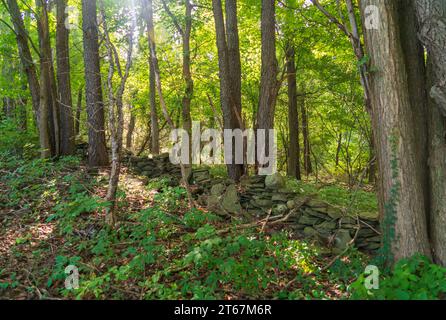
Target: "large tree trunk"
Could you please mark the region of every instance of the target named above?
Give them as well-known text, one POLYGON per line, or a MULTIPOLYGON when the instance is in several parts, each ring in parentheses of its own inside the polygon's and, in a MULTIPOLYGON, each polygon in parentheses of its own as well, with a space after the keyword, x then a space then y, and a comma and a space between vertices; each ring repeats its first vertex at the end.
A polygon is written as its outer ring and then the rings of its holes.
POLYGON ((300 106, 302 122, 302 131, 304 150, 303 158, 304 162, 304 169, 307 176, 313 172, 311 160, 311 147, 309 133, 308 115, 306 103, 304 90, 300 90, 298 94, 298 105, 300 106))
POLYGON ((65 25, 65 21, 67 16, 65 12, 67 5, 67 0, 57 0, 57 24, 56 39, 57 61, 57 68, 58 98, 60 105, 60 136, 61 144, 60 151, 61 155, 70 155, 74 153, 75 149, 72 103, 70 75, 69 40, 69 30, 65 25))
MULTIPOLYGON (((270 149, 269 142, 269 129, 274 129, 274 121, 275 109, 279 85, 277 78, 278 74, 278 66, 276 56, 275 22, 275 0, 262 0, 261 19, 261 77, 260 84, 259 105, 257 115, 257 129, 266 129, 264 145, 265 150, 262 153, 266 156, 272 157, 274 155, 267 155, 266 152, 270 149)), ((257 148, 259 148, 259 141, 257 141, 257 148)))
POLYGON ((237 15, 237 0, 225 0, 226 20, 226 29, 227 51, 229 66, 229 71, 230 83, 229 83, 231 94, 230 98, 233 99, 232 104, 235 110, 232 111, 236 119, 237 128, 243 128, 242 117, 241 87, 241 63, 239 43, 239 39, 237 15))
MULTIPOLYGON (((368 5, 374 5, 379 8, 380 16, 379 30, 365 29, 366 44, 371 60, 371 70, 375 70, 371 75, 372 121, 379 168, 379 202, 381 214, 392 223, 389 215, 395 219, 394 226, 395 238, 390 237, 393 255, 389 258, 397 260, 418 253, 430 256, 426 217, 427 204, 426 193, 426 130, 424 82, 424 64, 422 51, 415 37, 416 31, 414 11, 412 5, 406 1, 401 0, 389 2, 370 0, 363 0, 361 4, 362 14, 368 5)), ((392 229, 390 225, 384 225, 385 228, 392 229)), ((383 230, 387 235, 390 230, 383 230)))
POLYGON ((79 135, 80 129, 80 123, 82 107, 83 90, 83 86, 79 86, 81 87, 78 89, 76 113, 75 120, 75 134, 76 136, 79 135))
POLYGON ((85 69, 87 116, 89 144, 88 153, 88 165, 92 167, 104 166, 109 164, 106 145, 105 134, 104 111, 101 82, 99 54, 97 15, 97 9, 96 0, 82 0, 83 26, 84 60, 85 69))
MULTIPOLYGON (((191 73, 191 61, 190 42, 192 23, 192 5, 189 0, 185 0, 185 27, 183 31, 183 75, 185 83, 185 90, 184 95, 182 101, 182 111, 183 129, 187 131, 192 138, 192 130, 191 107, 191 102, 193 94, 194 86, 191 73)), ((192 172, 192 155, 193 154, 189 153, 189 164, 183 167, 183 177, 189 180, 191 176, 192 172)), ((190 139, 190 144, 192 139, 190 139)))
POLYGON ((48 89, 47 72, 45 67, 46 63, 41 62, 40 83, 41 83, 40 90, 40 95, 39 118, 38 124, 39 126, 39 136, 40 146, 41 158, 47 158, 51 157, 51 145, 49 131, 49 108, 49 100, 48 89))
POLYGON ((126 149, 130 150, 131 148, 132 150, 133 142, 133 134, 135 127, 136 117, 133 111, 134 108, 132 104, 129 104, 129 109, 130 117, 128 126, 127 130, 126 141, 126 149))
POLYGON ((158 115, 156 105, 156 90, 155 73, 153 64, 151 56, 149 61, 150 71, 149 79, 150 93, 150 129, 150 152, 155 155, 157 155, 160 153, 159 138, 159 132, 158 115))
POLYGON ((295 50, 293 46, 289 44, 287 48, 287 68, 288 90, 288 106, 289 142, 288 157, 287 172, 289 176, 294 177, 298 180, 301 180, 300 163, 300 154, 299 131, 299 117, 297 107, 297 92, 296 75, 295 54, 295 50))
MULTIPOLYGON (((152 56, 152 50, 150 50, 149 55, 150 56, 149 67, 150 68, 149 72, 150 115, 150 152, 155 155, 158 155, 160 152, 159 130, 158 115, 156 105, 156 82, 155 67, 153 61, 157 58, 152 56)), ((150 11, 146 17, 147 31, 147 37, 149 48, 153 47, 153 52, 156 52, 156 45, 154 41, 155 33, 154 35, 154 30, 153 13, 150 15, 150 11)), ((147 11, 149 4, 147 0, 143 0, 147 11)))
POLYGON ((20 59, 27 78, 28 84, 29 89, 31 94, 33 110, 37 121, 38 123, 40 118, 39 112, 40 100, 40 87, 35 64, 34 63, 29 46, 27 32, 24 25, 22 15, 20 11, 16 0, 7 0, 8 7, 14 27, 16 33, 16 37, 18 46, 20 59))
MULTIPOLYGON (((223 119, 224 129, 234 129, 242 127, 241 112, 241 82, 240 59, 238 39, 237 16, 237 8, 235 0, 230 0, 226 2, 226 15, 227 33, 226 31, 221 0, 212 0, 216 33, 216 39, 218 52, 220 85, 220 102, 223 115, 223 119)), ((235 140, 232 143, 232 163, 227 163, 228 176, 235 181, 238 181, 242 175, 244 170, 243 164, 236 164, 235 160, 235 140)))
MULTIPOLYGON (((38 17, 37 25, 39 37, 40 58, 41 86, 40 109, 43 110, 43 103, 48 104, 45 108, 49 116, 40 115, 41 119, 46 118, 48 122, 48 132, 50 144, 50 152, 51 156, 60 156, 60 142, 59 119, 59 114, 58 105, 56 99, 56 86, 54 76, 53 64, 50 37, 50 33, 48 21, 48 3, 44 0, 36 0, 36 2, 38 17)), ((43 150, 42 156, 47 156, 43 150)), ((46 138, 42 138, 42 142, 46 140, 46 138)), ((44 124, 38 123, 41 127, 44 124)), ((41 131, 45 130, 43 127, 41 131)))
POLYGON ((276 101, 277 97, 278 85, 277 77, 278 73, 278 68, 276 56, 275 27, 275 0, 262 0, 261 29, 262 47, 261 60, 262 64, 261 69, 261 78, 259 102, 259 106, 257 116, 257 129, 272 129, 274 124, 274 117, 276 101))
POLYGON ((430 230, 434 259, 439 264, 446 265, 446 152, 446 58, 445 54, 446 50, 446 2, 441 0, 415 0, 418 19, 420 26, 420 38, 427 49, 428 53, 428 82, 427 89, 429 96, 429 116, 428 120, 429 136, 429 141, 428 145, 429 151, 430 191, 430 230))

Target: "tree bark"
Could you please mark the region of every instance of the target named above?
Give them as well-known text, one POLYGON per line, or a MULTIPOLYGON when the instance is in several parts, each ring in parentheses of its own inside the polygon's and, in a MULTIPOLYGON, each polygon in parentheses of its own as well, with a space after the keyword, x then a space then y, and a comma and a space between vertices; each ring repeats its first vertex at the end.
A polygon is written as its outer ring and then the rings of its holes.
MULTIPOLYGON (((150 56, 150 63, 149 61, 150 71, 149 79, 150 93, 150 139, 151 143, 150 146, 150 150, 152 154, 157 155, 160 153, 159 138, 159 129, 158 116, 156 104, 156 90, 155 73, 152 60, 154 60, 150 56)), ((151 52, 150 55, 151 56, 151 52)))
POLYGON ((33 60, 29 46, 28 35, 24 25, 22 16, 16 0, 7 0, 8 7, 15 30, 20 59, 27 78, 28 86, 31 94, 33 110, 38 123, 40 118, 39 112, 40 100, 40 87, 35 64, 33 60))
POLYGON ((395 219, 395 237, 392 244, 393 259, 397 260, 420 253, 431 256, 426 222, 427 202, 425 191, 426 177, 426 130, 424 82, 424 64, 422 51, 415 36, 416 32, 414 9, 411 4, 401 0, 389 2, 370 0, 363 0, 361 4, 362 16, 367 5, 374 5, 378 7, 380 15, 379 30, 365 29, 365 37, 367 50, 371 58, 371 70, 376 70, 371 75, 372 122, 377 150, 377 156, 379 168, 379 199, 380 211, 383 216, 392 215, 395 219))
POLYGON ((78 89, 77 103, 75 121, 75 134, 76 136, 79 135, 80 131, 80 122, 82 107, 83 90, 83 86, 80 86, 79 91, 78 89))
MULTIPOLYGON (((213 0, 212 2, 216 32, 216 41, 218 53, 220 84, 220 102, 223 115, 223 121, 224 129, 231 129, 242 128, 241 111, 241 75, 240 58, 238 38, 237 15, 237 6, 235 0, 230 0, 226 2, 226 27, 224 22, 222 5, 221 0, 213 0)), ((235 181, 239 181, 243 173, 244 169, 243 164, 235 164, 235 141, 232 141, 232 163, 227 163, 228 176, 235 181)))
POLYGON ((277 76, 278 74, 278 68, 276 56, 275 25, 275 0, 262 0, 261 29, 261 45, 262 49, 261 58, 261 78, 259 102, 259 106, 257 116, 257 129, 272 129, 274 124, 274 117, 278 86, 277 76))
POLYGON ((308 119, 307 106, 306 108, 305 95, 304 90, 300 90, 298 94, 298 103, 300 107, 301 112, 302 124, 302 130, 304 150, 304 171, 307 176, 313 172, 311 160, 311 148, 309 134, 308 119))
POLYGON ((289 140, 288 157, 287 172, 289 176, 294 177, 298 180, 301 180, 300 163, 299 121, 299 117, 297 107, 297 92, 296 75, 295 54, 295 50, 292 45, 288 44, 287 49, 287 70, 288 92, 288 120, 289 140))
POLYGON ((105 134, 104 111, 100 70, 99 52, 98 35, 97 12, 96 0, 82 0, 83 26, 84 62, 85 68, 87 117, 88 129, 88 139, 89 143, 88 154, 88 163, 89 167, 94 167, 105 166, 109 163, 106 145, 105 134))
POLYGON ((72 155, 75 150, 75 139, 73 122, 72 99, 71 93, 70 70, 69 45, 69 29, 65 26, 66 14, 67 0, 57 0, 57 22, 56 41, 57 63, 58 98, 60 105, 60 133, 61 146, 60 151, 61 155, 72 155))
POLYGON ((429 216, 431 243, 435 262, 445 266, 446 262, 446 153, 446 60, 445 56, 446 48, 446 2, 438 0, 415 0, 419 25, 419 37, 426 48, 428 53, 428 76, 427 91, 429 95, 429 107, 428 118, 429 140, 428 146, 429 152, 430 189, 430 212, 429 216))
POLYGON ((107 82, 109 101, 109 122, 111 138, 112 163, 107 194, 107 201, 111 202, 109 210, 106 215, 106 222, 110 227, 114 227, 117 219, 115 212, 116 208, 116 198, 121 168, 124 118, 123 113, 123 97, 127 80, 129 76, 132 63, 133 45, 133 35, 135 27, 135 20, 132 21, 132 27, 128 36, 128 41, 127 58, 124 72, 122 72, 119 62, 115 66, 114 61, 119 61, 119 58, 113 49, 113 45, 110 39, 107 24, 107 20, 103 1, 101 11, 109 64, 109 70, 107 82), (118 69, 118 73, 120 77, 120 82, 116 94, 114 94, 113 79, 115 73, 115 69, 118 69))
POLYGON ((135 127, 135 123, 136 119, 135 115, 133 111, 133 105, 130 104, 129 107, 130 118, 127 130, 126 143, 126 148, 130 150, 132 148, 133 144, 133 134, 135 127))
MULTIPOLYGON (((48 115, 40 115, 40 119, 45 119, 48 123, 47 128, 42 127, 42 135, 44 131, 48 132, 48 140, 50 143, 50 155, 56 157, 60 155, 60 141, 59 118, 59 111, 55 93, 57 89, 54 78, 54 74, 52 54, 50 38, 50 33, 48 21, 48 3, 44 0, 36 0, 37 13, 38 15, 37 26, 39 38, 39 47, 41 56, 40 63, 40 74, 41 79, 40 83, 41 89, 40 96, 40 110, 45 109, 48 115), (48 105, 43 106, 43 102, 48 105)), ((42 151, 42 156, 48 156, 47 151, 42 151)), ((42 137, 41 142, 46 142, 46 137, 42 137)), ((38 124, 41 126, 46 126, 41 123, 38 124)))
MULTIPOLYGON (((264 153, 266 156, 266 151, 269 150, 269 129, 274 129, 274 121, 275 109, 279 85, 277 78, 278 74, 278 66, 276 56, 275 22, 275 0, 262 0, 261 19, 261 77, 260 84, 259 105, 257 115, 257 129, 265 129, 265 149, 264 153)), ((259 147, 258 140, 257 142, 257 148, 259 147)), ((271 157, 273 155, 267 155, 271 157)))

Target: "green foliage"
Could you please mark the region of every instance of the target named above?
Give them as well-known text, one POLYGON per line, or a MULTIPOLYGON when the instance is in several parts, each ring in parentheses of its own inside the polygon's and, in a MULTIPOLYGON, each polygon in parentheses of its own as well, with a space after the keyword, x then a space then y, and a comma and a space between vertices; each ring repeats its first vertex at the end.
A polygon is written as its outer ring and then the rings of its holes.
POLYGON ((51 287, 54 283, 58 281, 62 281, 63 282, 66 278, 67 274, 65 272, 65 268, 69 265, 71 265, 78 266, 81 259, 80 257, 76 256, 72 257, 62 256, 58 256, 55 258, 55 262, 53 271, 47 282, 47 287, 51 287))
POLYGON ((47 159, 39 159, 29 160, 7 153, 0 153, 0 167, 8 172, 0 177, 0 181, 5 183, 8 187, 7 191, 0 193, 0 207, 5 206, 11 207, 18 206, 25 208, 30 208, 29 198, 33 200, 37 206, 43 205, 47 200, 56 202, 58 194, 58 188, 54 174, 79 165, 79 158, 71 157, 61 158, 58 162, 53 162, 47 159))
POLYGON ((3 290, 4 291, 7 289, 12 289, 16 288, 19 284, 19 283, 16 278, 17 278, 17 274, 15 272, 11 273, 7 279, 1 279, 3 278, 2 275, 4 271, 1 268, 0 270, 0 294, 3 290))
POLYGON ((71 233, 73 230, 73 226, 76 222, 75 223, 76 218, 83 214, 93 213, 106 208, 109 206, 109 203, 96 196, 90 196, 86 192, 72 194, 69 198, 67 202, 62 202, 58 204, 54 207, 54 213, 47 218, 47 223, 56 219, 63 220, 61 232, 64 233, 71 233))
POLYGON ((382 245, 375 259, 376 264, 384 268, 388 268, 393 263, 394 257, 392 250, 392 244, 395 239, 395 228, 397 209, 399 199, 400 187, 400 183, 398 178, 399 172, 399 168, 398 166, 399 160, 396 155, 397 154, 398 142, 394 135, 391 139, 392 156, 391 161, 392 181, 393 181, 390 191, 390 195, 384 209, 384 216, 381 227, 383 235, 382 238, 382 245))
POLYGON ((220 219, 219 217, 210 213, 206 213, 200 210, 196 209, 193 209, 187 212, 186 212, 183 218, 183 221, 185 225, 191 228, 197 228, 204 225, 205 223, 219 221, 220 219))
POLYGON ((19 130, 15 121, 9 119, 5 119, 0 121, 0 154, 4 154, 7 153, 15 156, 19 156, 27 158, 31 158, 36 156, 37 152, 37 148, 38 142, 35 133, 28 131, 19 130))
POLYGON ((411 258, 398 261, 391 272, 384 275, 380 280, 378 290, 367 290, 364 285, 366 276, 362 275, 349 287, 352 292, 352 299, 367 299, 390 300, 414 300, 443 299, 446 294, 446 269, 433 263, 426 257, 420 255, 416 255, 411 258))

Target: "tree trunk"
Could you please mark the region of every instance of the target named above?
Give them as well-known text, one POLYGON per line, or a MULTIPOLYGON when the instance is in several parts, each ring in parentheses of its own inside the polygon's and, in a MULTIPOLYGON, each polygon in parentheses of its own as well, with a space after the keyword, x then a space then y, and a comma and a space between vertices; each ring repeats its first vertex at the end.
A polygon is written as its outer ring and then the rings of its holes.
POLYGON ((72 155, 75 150, 75 137, 73 127, 73 122, 72 99, 71 92, 70 71, 69 44, 69 29, 65 26, 66 14, 67 0, 57 0, 57 24, 56 39, 57 61, 57 80, 59 93, 58 98, 60 105, 60 125, 61 155, 72 155))
MULTIPOLYGON (((226 31, 221 0, 214 0, 212 1, 216 33, 216 37, 218 53, 220 84, 220 102, 223 115, 223 119, 224 129, 234 129, 242 127, 241 114, 241 82, 240 59, 238 39, 237 14, 237 10, 236 1, 230 0, 226 2, 227 32, 226 31)), ((227 163, 228 176, 235 181, 239 181, 243 173, 244 169, 243 164, 236 164, 235 159, 235 141, 232 141, 232 163, 227 163)))
POLYGON ((336 168, 339 166, 339 158, 342 147, 342 133, 339 133, 337 145, 335 160, 335 164, 336 168))
POLYGON ((83 90, 83 86, 81 85, 78 91, 77 102, 76 112, 75 123, 75 134, 76 136, 79 135, 80 131, 80 125, 82 106, 83 90))
POLYGON ((371 184, 375 184, 376 180, 376 171, 377 167, 376 163, 377 163, 376 159, 375 150, 374 139, 373 134, 373 130, 371 130, 371 135, 369 143, 369 150, 368 179, 368 183, 371 184))
POLYGON ((429 150, 430 192, 430 213, 429 217, 431 242, 433 247, 433 253, 435 262, 445 266, 446 262, 446 153, 446 62, 445 54, 446 50, 446 2, 439 0, 417 0, 415 1, 420 29, 419 35, 428 52, 428 78, 427 91, 429 95, 429 107, 428 117, 429 139, 428 146, 429 150))
MULTIPOLYGON (((147 25, 149 32, 149 45, 155 78, 155 82, 163 114, 165 119, 171 130, 175 130, 176 127, 170 115, 169 115, 163 94, 159 69, 158 61, 156 53, 155 42, 155 37, 153 21, 153 9, 152 0, 144 0, 143 3, 145 8, 147 25)), ((180 164, 182 175, 182 179, 187 192, 189 202, 191 207, 195 207, 195 204, 187 177, 183 174, 185 173, 184 165, 180 160, 180 164)))
POLYGON ((233 99, 231 104, 234 108, 233 112, 236 118, 235 121, 237 125, 236 128, 243 128, 242 117, 241 87, 241 63, 239 43, 239 39, 237 15, 237 4, 236 0, 225 0, 226 20, 226 28, 227 50, 229 65, 229 72, 230 82, 229 84, 231 92, 230 98, 233 99))
POLYGON ((49 109, 49 98, 48 91, 47 71, 44 66, 48 64, 41 61, 40 84, 41 82, 40 91, 40 95, 39 118, 39 136, 40 146, 41 158, 47 158, 51 157, 51 147, 48 122, 49 124, 49 109))
POLYGON ((120 76, 120 83, 115 96, 113 86, 113 78, 115 71, 114 59, 119 62, 119 58, 113 49, 108 30, 105 9, 102 2, 101 11, 109 64, 109 72, 107 80, 108 93, 109 97, 109 122, 111 137, 112 164, 107 195, 107 200, 111 203, 110 208, 106 216, 106 223, 113 228, 117 219, 115 214, 116 206, 116 195, 118 188, 121 166, 124 118, 123 113, 123 97, 127 80, 129 76, 132 63, 133 43, 133 35, 135 27, 135 20, 132 19, 132 26, 129 35, 127 57, 125 68, 125 72, 122 72, 120 65, 118 63, 116 67, 120 76))
MULTIPOLYGON (((7 0, 9 10, 16 34, 16 36, 19 52, 20 60, 26 75, 31 96, 33 109, 36 120, 39 122, 40 117, 39 113, 40 99, 40 87, 35 64, 33 60, 29 46, 27 32, 24 25, 22 15, 20 11, 16 0, 7 0)), ((36 125, 40 127, 38 123, 36 125)))
POLYGON ((41 88, 40 95, 40 111, 45 110, 46 115, 40 114, 40 119, 47 121, 48 125, 39 123, 39 127, 41 127, 41 134, 44 135, 40 141, 46 144, 49 140, 49 150, 47 150, 47 146, 42 146, 46 149, 42 151, 42 157, 54 156, 58 156, 60 151, 59 128, 59 114, 56 101, 54 94, 54 88, 55 84, 53 81, 54 74, 49 29, 48 21, 47 2, 44 0, 36 0, 36 5, 38 13, 37 30, 38 28, 40 55, 40 84, 41 88), (46 133, 49 138, 45 137, 46 133))
MULTIPOLYGON (((163 5, 166 11, 172 19, 177 31, 182 35, 183 57, 183 76, 185 83, 185 90, 182 101, 182 114, 183 128, 189 135, 191 138, 192 130, 192 121, 190 112, 192 96, 193 96, 194 84, 192 79, 191 70, 190 42, 192 23, 192 3, 188 0, 185 1, 185 23, 184 27, 180 25, 176 16, 172 13, 167 5, 165 0, 163 0, 163 5)), ((182 168, 182 176, 188 180, 189 180, 192 173, 192 154, 189 152, 189 160, 188 164, 184 164, 182 168)), ((189 138, 189 148, 191 148, 192 142, 189 138)))
POLYGON ((97 11, 96 0, 82 0, 83 26, 84 61, 85 69, 87 116, 89 144, 88 153, 88 165, 91 167, 105 166, 109 164, 105 136, 104 111, 100 71, 98 36, 97 11))
MULTIPOLYGON (((364 29, 367 51, 371 58, 371 66, 374 71, 371 75, 372 122, 379 168, 379 199, 380 211, 387 222, 393 223, 391 218, 395 219, 394 225, 395 237, 392 241, 392 255, 390 259, 398 260, 419 253, 431 256, 428 238, 426 218, 427 201, 425 193, 426 177, 426 136, 424 80, 424 64, 422 50, 414 35, 416 34, 415 17, 412 5, 402 0, 389 2, 370 0, 365 0, 360 2, 363 17, 365 8, 369 5, 375 5, 380 9, 380 31, 364 29)), ((388 235, 392 225, 384 225, 384 233, 388 235)))
POLYGON ((126 149, 132 149, 133 141, 133 134, 135 127, 135 123, 136 119, 135 115, 133 111, 133 105, 130 104, 129 106, 130 118, 127 131, 126 142, 126 149))
POLYGON ((294 177, 298 180, 301 180, 300 163, 300 154, 299 131, 299 117, 297 107, 297 94, 296 75, 295 54, 295 50, 293 46, 289 44, 287 47, 287 68, 288 90, 288 118, 289 142, 288 157, 287 172, 289 176, 294 177))
POLYGON ((302 130, 304 149, 304 169, 307 176, 313 172, 312 168, 311 159, 311 148, 309 135, 308 120, 308 115, 306 107, 305 98, 305 94, 302 89, 298 94, 298 103, 300 106, 302 121, 302 130))
MULTIPOLYGON (((275 21, 275 0, 262 0, 261 19, 261 77, 260 84, 259 105, 257 115, 257 129, 266 129, 264 145, 265 151, 259 153, 271 157, 274 155, 266 155, 266 151, 270 149, 269 142, 269 129, 274 129, 274 121, 275 109, 279 85, 277 78, 278 74, 278 66, 276 56, 275 21)), ((259 141, 257 141, 257 150, 259 147, 259 141)))
MULTIPOLYGON (((150 95, 150 131, 151 129, 150 138, 150 152, 155 155, 157 155, 160 153, 159 138, 159 127, 157 110, 156 105, 156 89, 155 68, 153 62, 152 51, 149 52, 150 58, 149 65, 150 71, 149 77, 150 95)), ((153 40, 154 34, 154 29, 153 20, 151 21, 146 21, 147 25, 147 38, 149 46, 153 46, 156 52, 156 45, 153 40)), ((147 2, 145 5, 147 6, 147 2)))

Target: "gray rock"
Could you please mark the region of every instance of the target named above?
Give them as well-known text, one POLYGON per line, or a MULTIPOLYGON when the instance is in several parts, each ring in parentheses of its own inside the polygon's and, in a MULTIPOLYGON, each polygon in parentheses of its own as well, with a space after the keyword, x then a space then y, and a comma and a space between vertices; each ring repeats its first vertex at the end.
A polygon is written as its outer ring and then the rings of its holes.
POLYGON ((308 225, 312 226, 322 221, 316 217, 312 217, 305 214, 303 215, 302 215, 298 221, 299 224, 308 225))
POLYGON ((318 234, 317 230, 311 227, 305 227, 303 230, 304 235, 307 237, 313 237, 318 236, 318 234))
POLYGON ((280 194, 276 194, 272 196, 271 199, 273 201, 287 202, 288 199, 286 195, 280 194))
POLYGON ((288 202, 287 200, 287 206, 289 210, 290 208, 290 210, 294 208, 296 206, 296 202, 293 200, 289 200, 288 202))
POLYGON ((211 195, 218 196, 222 196, 225 191, 226 187, 222 184, 219 183, 212 186, 211 191, 211 195))
POLYGON ((371 237, 376 236, 377 234, 374 230, 367 228, 361 228, 358 232, 358 238, 371 237))
POLYGON ((345 250, 350 242, 351 242, 352 238, 350 234, 349 230, 341 229, 336 233, 335 240, 335 248, 342 251, 343 250, 345 250))
POLYGON ((279 173, 275 173, 275 174, 267 176, 266 175, 265 182, 265 187, 273 189, 280 189, 285 187, 286 182, 284 177, 279 173))
POLYGON ((274 203, 270 200, 259 199, 254 201, 255 205, 256 205, 263 208, 268 208, 272 206, 273 204, 274 203))
POLYGON ((336 229, 337 225, 336 222, 332 221, 325 221, 317 225, 315 225, 315 228, 317 229, 330 230, 328 231, 336 229))
POLYGON ((222 200, 222 207, 228 212, 234 214, 240 213, 242 211, 242 207, 241 207, 237 190, 235 185, 229 185, 227 188, 222 200))
POLYGON ((272 212, 275 214, 283 214, 287 212, 288 210, 287 206, 283 204, 278 204, 273 207, 272 212))
POLYGON ((220 203, 220 200, 218 196, 211 195, 207 197, 207 209, 219 215, 225 216, 226 214, 226 213, 223 209, 220 203))
POLYGON ((381 245, 380 243, 372 243, 368 244, 368 245, 364 247, 364 249, 369 250, 376 250, 380 249, 381 245))
POLYGON ((343 212, 339 209, 332 206, 327 206, 325 210, 327 214, 327 215, 333 219, 338 219, 342 217, 343 217, 343 212))
POLYGON ((306 208, 304 211, 306 215, 307 214, 313 217, 316 217, 320 219, 331 221, 330 217, 327 215, 323 213, 306 208))

